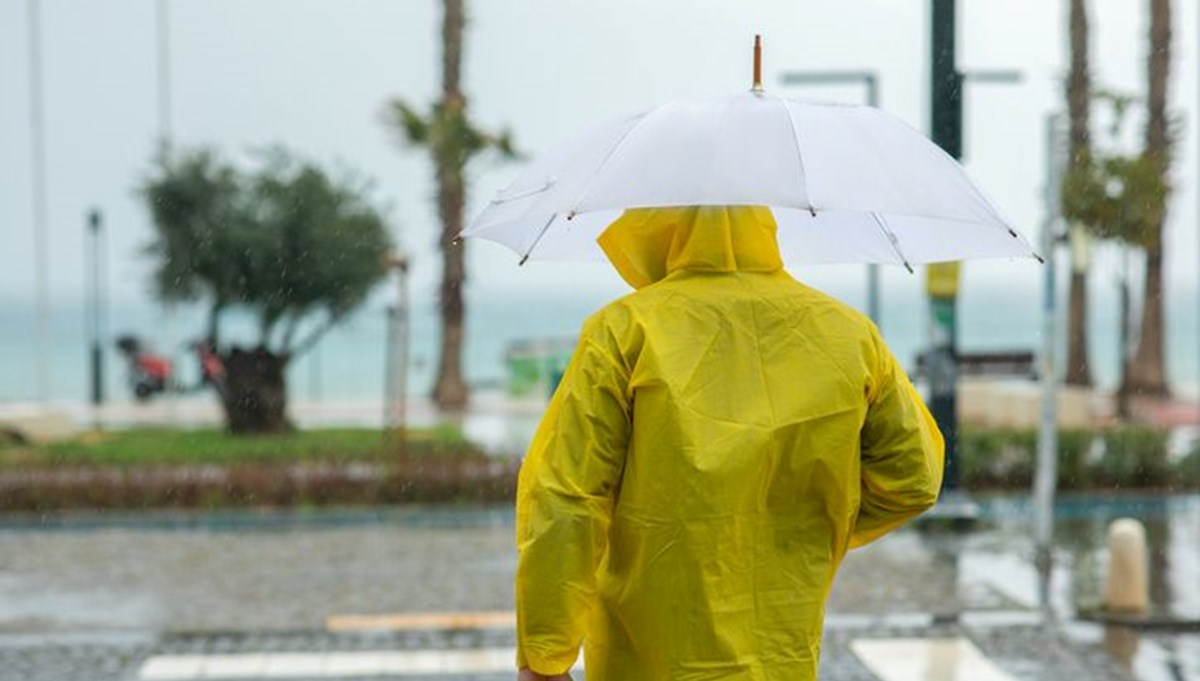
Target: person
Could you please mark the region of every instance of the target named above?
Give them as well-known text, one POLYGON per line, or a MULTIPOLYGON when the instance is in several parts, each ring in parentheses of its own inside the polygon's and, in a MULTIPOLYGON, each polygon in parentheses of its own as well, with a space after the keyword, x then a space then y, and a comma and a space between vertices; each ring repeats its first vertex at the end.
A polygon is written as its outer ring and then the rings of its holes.
POLYGON ((863 315, 790 277, 782 268, 773 214, 764 207, 690 207, 628 210, 597 239, 609 260, 636 290, 592 315, 583 326, 578 345, 521 466, 517 496, 517 664, 521 681, 568 679, 583 644, 587 679, 594 681, 806 680, 816 678, 825 600, 844 554, 893 530, 935 503, 943 470, 943 440, 931 416, 877 331, 863 315))

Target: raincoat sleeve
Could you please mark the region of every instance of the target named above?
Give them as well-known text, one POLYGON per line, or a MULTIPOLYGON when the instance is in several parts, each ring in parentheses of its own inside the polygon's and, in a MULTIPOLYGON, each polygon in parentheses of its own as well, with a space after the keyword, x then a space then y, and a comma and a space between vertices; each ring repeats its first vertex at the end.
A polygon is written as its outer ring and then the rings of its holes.
POLYGON ((936 503, 943 473, 944 459, 944 440, 933 418, 903 370, 877 334, 873 333, 878 358, 872 384, 868 390, 868 410, 861 433, 861 493, 860 506, 850 542, 850 548, 856 548, 871 542, 903 524, 936 503))
POLYGON ((575 663, 584 635, 586 618, 596 595, 596 574, 607 546, 608 527, 626 456, 630 427, 630 403, 627 397, 628 373, 591 322, 585 325, 580 342, 537 431, 521 469, 517 495, 517 541, 519 553, 516 584, 518 667, 528 667, 541 675, 565 674, 575 663))

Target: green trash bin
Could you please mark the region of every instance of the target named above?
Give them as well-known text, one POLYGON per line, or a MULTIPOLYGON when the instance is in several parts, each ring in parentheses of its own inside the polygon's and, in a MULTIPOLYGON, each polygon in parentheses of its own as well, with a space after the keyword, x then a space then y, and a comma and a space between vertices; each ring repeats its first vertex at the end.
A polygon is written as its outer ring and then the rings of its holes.
POLYGON ((548 397, 552 395, 563 375, 568 364, 575 345, 574 339, 544 339, 520 340, 510 343, 505 352, 505 363, 508 375, 507 392, 510 397, 527 398, 541 394, 548 397))

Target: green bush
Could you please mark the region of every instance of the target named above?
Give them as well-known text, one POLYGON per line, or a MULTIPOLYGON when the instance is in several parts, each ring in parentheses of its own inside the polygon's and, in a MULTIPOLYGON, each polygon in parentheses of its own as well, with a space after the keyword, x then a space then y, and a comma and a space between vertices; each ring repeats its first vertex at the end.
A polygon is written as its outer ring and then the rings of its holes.
POLYGON ((1193 489, 1200 488, 1200 440, 1198 440, 1192 451, 1177 463, 1175 469, 1175 478, 1178 485, 1193 489))
POLYGON ((1100 486, 1123 487, 1155 487, 1167 485, 1172 481, 1172 472, 1169 464, 1167 448, 1168 432, 1140 427, 1122 426, 1108 430, 1103 434, 1104 452, 1094 469, 1095 480, 1100 486))
POLYGON ((1023 487, 1031 484, 1036 450, 1036 432, 1027 430, 1006 429, 972 430, 960 428, 958 444, 958 461, 962 485, 970 489, 983 489, 1023 487))
MULTIPOLYGON (((1058 432, 1058 489, 1085 489, 1099 487, 1159 487, 1169 485, 1200 485, 1200 447, 1173 468, 1167 457, 1168 432, 1142 427, 1122 426, 1103 431, 1071 429, 1058 432), (1103 444, 1103 454, 1095 462, 1088 457, 1098 437, 1103 444)), ((970 490, 1026 488, 1032 484, 1037 458, 1037 431, 1032 429, 998 429, 976 430, 964 428, 959 433, 958 460, 962 485, 970 490)))
POLYGON ((1088 459, 1093 444, 1098 434, 1092 430, 1078 429, 1068 429, 1058 432, 1058 457, 1057 484, 1059 489, 1080 489, 1090 487, 1094 481, 1088 459))

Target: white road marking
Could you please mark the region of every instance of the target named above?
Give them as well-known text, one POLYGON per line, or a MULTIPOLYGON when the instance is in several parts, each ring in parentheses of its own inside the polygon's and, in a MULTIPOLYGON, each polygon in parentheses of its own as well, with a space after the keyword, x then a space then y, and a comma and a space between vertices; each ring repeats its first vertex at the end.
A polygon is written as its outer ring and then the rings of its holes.
POLYGON ((958 637, 947 639, 861 639, 853 641, 850 646, 855 655, 882 681, 1017 681, 1014 677, 1003 671, 982 654, 974 644, 965 638, 958 637))
POLYGON ((151 657, 144 662, 139 672, 141 681, 186 681, 216 679, 263 679, 318 678, 464 674, 471 673, 515 672, 515 648, 485 648, 469 650, 377 651, 313 653, 259 653, 208 655, 166 655, 151 657))

